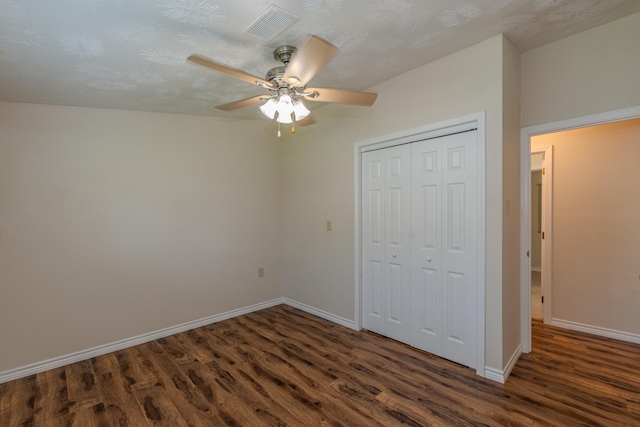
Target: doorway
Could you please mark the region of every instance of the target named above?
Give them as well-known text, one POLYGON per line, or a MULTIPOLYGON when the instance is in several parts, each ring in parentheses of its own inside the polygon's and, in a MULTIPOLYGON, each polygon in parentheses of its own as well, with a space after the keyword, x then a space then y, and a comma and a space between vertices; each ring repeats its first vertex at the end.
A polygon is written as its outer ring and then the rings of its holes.
MULTIPOLYGON (((551 134, 556 132, 579 129, 602 124, 606 124, 631 119, 640 118, 640 106, 621 110, 525 128, 521 132, 521 202, 523 209, 521 209, 521 326, 521 344, 523 352, 527 353, 531 351, 531 250, 531 154, 531 139, 536 136, 551 134)), ((616 338, 630 340, 638 337, 602 328, 591 328, 587 330, 581 325, 570 322, 559 322, 553 319, 550 304, 547 304, 547 297, 550 301, 551 294, 545 294, 545 276, 551 278, 550 266, 545 270, 544 259, 541 268, 543 274, 542 279, 542 293, 545 298, 545 304, 543 310, 543 315, 545 322, 564 327, 616 338)), ((542 231, 551 234, 550 223, 547 229, 543 223, 542 231)), ((547 193, 545 200, 552 200, 551 195, 547 193)), ((553 168, 549 168, 546 172, 553 172, 553 168)), ((551 210, 549 205, 546 209, 551 210)))
POLYGON ((552 224, 553 182, 553 146, 541 146, 531 150, 531 163, 530 232, 530 257, 531 319, 540 319, 549 323, 550 317, 552 300, 551 283, 551 265, 552 237, 551 228, 552 224))

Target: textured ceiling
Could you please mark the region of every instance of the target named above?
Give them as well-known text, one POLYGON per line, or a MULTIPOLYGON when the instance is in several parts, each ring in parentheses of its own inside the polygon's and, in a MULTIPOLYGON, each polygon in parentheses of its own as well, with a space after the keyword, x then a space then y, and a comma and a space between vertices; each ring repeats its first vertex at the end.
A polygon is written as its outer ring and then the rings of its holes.
POLYGON ((309 33, 317 35, 340 47, 340 54, 315 76, 312 86, 361 90, 500 33, 505 33, 522 52, 639 11, 640 0, 274 0, 0 0, 0 101, 10 101, 237 117, 259 117, 258 108, 252 107, 225 113, 214 106, 266 92, 257 87, 185 61, 190 53, 199 53, 261 77, 271 68, 280 65, 273 59, 272 50, 282 44, 304 45, 309 33), (267 43, 241 32, 272 3, 300 17, 295 24, 267 43))

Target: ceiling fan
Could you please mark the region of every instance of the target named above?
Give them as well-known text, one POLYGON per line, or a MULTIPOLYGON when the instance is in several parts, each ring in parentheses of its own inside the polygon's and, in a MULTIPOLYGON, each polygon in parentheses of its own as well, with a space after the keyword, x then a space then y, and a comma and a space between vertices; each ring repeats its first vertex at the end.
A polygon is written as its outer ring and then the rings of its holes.
POLYGON ((313 118, 301 100, 362 106, 372 106, 378 94, 340 89, 310 87, 306 86, 316 74, 321 69, 335 57, 339 51, 336 46, 317 36, 311 36, 307 44, 300 50, 288 45, 278 47, 274 52, 274 58, 284 64, 268 71, 264 79, 226 65, 199 54, 191 54, 187 60, 226 74, 230 76, 262 87, 271 93, 243 99, 215 107, 221 110, 228 111, 263 103, 260 108, 266 116, 280 123, 292 123, 292 132, 295 132, 294 124, 305 125, 314 123, 313 118))

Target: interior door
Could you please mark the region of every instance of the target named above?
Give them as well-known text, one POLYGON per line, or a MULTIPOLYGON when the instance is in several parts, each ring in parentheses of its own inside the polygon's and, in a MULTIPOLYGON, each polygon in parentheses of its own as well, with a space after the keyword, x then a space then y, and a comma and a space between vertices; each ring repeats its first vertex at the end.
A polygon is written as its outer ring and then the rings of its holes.
POLYGON ((364 153, 362 154, 362 168, 363 172, 362 189, 363 283, 363 326, 367 329, 409 344, 411 335, 410 308, 411 299, 410 288, 411 284, 410 257, 411 251, 409 235, 410 219, 410 147, 405 145, 364 153))

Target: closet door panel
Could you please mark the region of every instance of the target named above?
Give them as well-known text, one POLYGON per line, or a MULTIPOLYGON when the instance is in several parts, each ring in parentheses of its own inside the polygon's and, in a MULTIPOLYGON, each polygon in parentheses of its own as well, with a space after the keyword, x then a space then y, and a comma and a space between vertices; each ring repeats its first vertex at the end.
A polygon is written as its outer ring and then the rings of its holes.
POLYGON ((476 280, 477 268, 476 264, 478 188, 476 177, 476 132, 467 132, 459 134, 442 137, 442 148, 445 161, 442 174, 443 198, 443 215, 442 290, 443 294, 442 307, 443 311, 442 320, 443 339, 441 356, 470 367, 475 367, 476 305, 476 280))
POLYGON ((442 157, 441 142, 437 140, 427 140, 412 144, 412 250, 412 329, 411 346, 439 355, 441 351, 441 251, 441 222, 441 181, 442 157))
POLYGON ((410 288, 411 282, 410 216, 411 199, 410 188, 411 179, 410 146, 403 145, 380 150, 386 154, 384 171, 385 211, 385 243, 384 253, 386 269, 386 292, 384 302, 385 323, 384 327, 385 335, 402 342, 409 343, 411 330, 411 292, 410 288))
POLYGON ((384 284, 385 280, 384 251, 384 175, 383 171, 384 159, 379 152, 363 153, 361 158, 362 164, 362 249, 363 253, 362 268, 362 315, 363 327, 368 330, 384 334, 384 284))
POLYGON ((362 248, 363 252, 362 293, 363 308, 362 313, 364 328, 403 342, 408 343, 410 335, 410 241, 409 237, 410 215, 410 149, 405 145, 362 154, 362 248))

